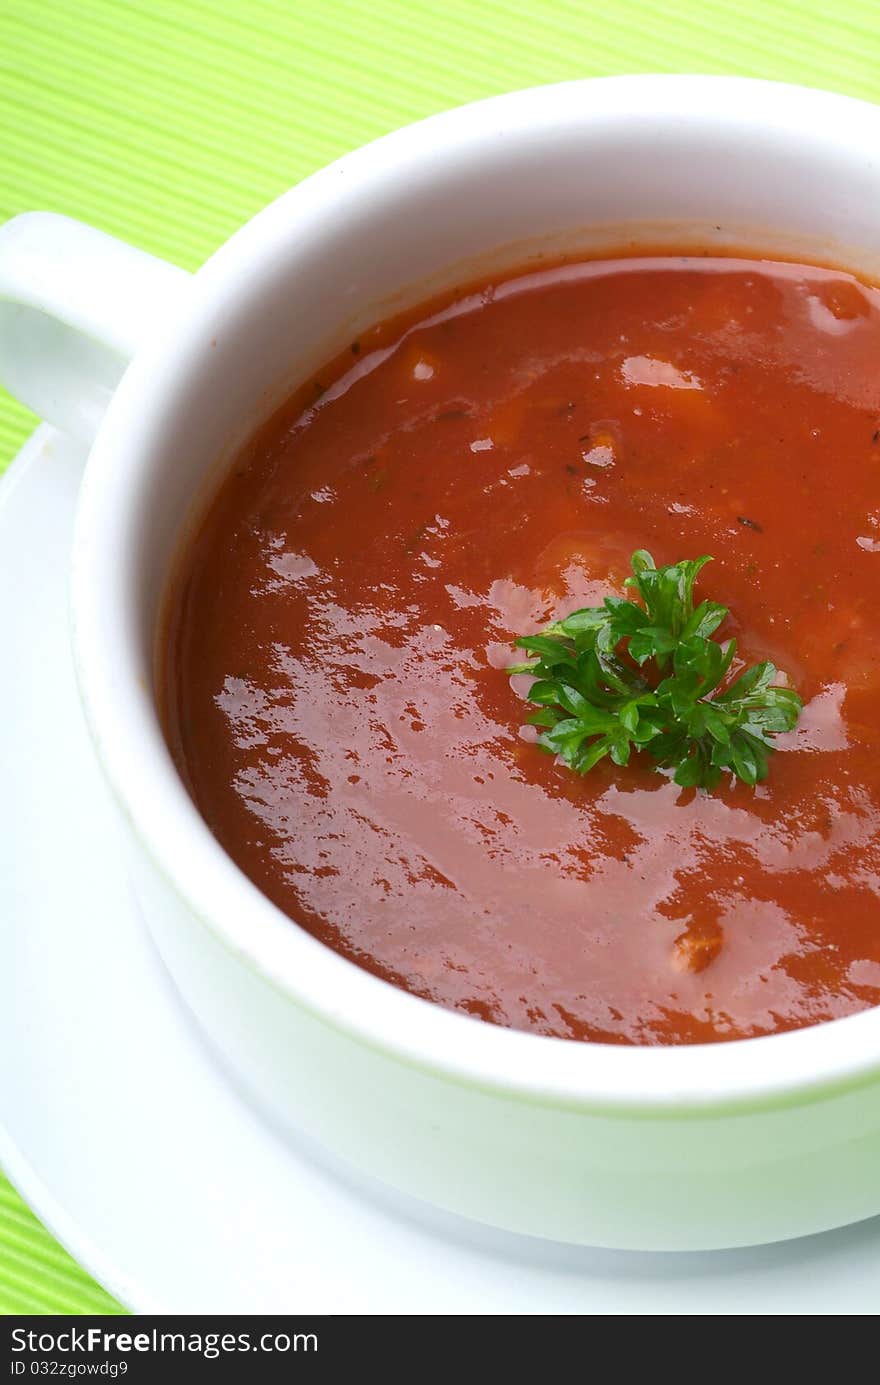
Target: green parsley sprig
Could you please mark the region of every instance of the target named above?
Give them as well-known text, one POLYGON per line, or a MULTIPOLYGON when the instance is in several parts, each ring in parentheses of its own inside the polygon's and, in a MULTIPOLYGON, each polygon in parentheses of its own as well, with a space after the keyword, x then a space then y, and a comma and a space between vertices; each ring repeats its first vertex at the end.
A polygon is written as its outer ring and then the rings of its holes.
POLYGON ((776 684, 777 668, 768 660, 752 666, 722 688, 736 653, 736 640, 721 643, 711 638, 729 613, 727 607, 706 599, 695 607, 693 594, 696 578, 710 558, 706 556, 657 568, 649 552, 640 549, 631 556, 633 576, 625 580, 642 602, 609 595, 599 607, 584 608, 551 625, 541 634, 517 639, 515 645, 536 658, 507 671, 535 676, 526 699, 539 707, 527 720, 542 729, 537 744, 583 775, 607 755, 618 765, 627 765, 633 751, 647 753, 683 787, 715 788, 726 769, 750 786, 766 778, 773 737, 794 727, 803 705, 794 689, 776 684))

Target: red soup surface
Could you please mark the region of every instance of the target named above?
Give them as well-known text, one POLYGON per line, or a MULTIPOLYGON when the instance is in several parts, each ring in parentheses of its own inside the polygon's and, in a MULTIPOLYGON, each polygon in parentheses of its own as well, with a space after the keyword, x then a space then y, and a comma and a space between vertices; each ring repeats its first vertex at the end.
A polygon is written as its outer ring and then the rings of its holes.
POLYGON ((843 273, 796 264, 695 255, 620 259, 555 266, 464 291, 369 332, 260 431, 230 474, 187 553, 171 598, 163 687, 169 739, 184 779, 214 834, 246 874, 301 927, 373 974, 462 1013, 537 1033, 614 1043, 679 1044, 767 1034, 849 1014, 880 1002, 880 293, 843 273), (802 695, 806 710, 756 790, 727 778, 715 793, 679 789, 643 755, 623 770, 605 761, 582 779, 534 746, 522 693, 505 674, 514 637, 620 588, 632 550, 646 547, 660 564, 712 553, 698 591, 725 603, 744 658, 774 660, 802 695))

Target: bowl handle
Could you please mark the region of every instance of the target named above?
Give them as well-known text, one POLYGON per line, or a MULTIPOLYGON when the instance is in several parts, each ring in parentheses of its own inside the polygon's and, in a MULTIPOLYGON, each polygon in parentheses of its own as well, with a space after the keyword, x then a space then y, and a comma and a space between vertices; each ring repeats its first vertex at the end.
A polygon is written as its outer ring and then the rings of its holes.
POLYGON ((86 225, 52 212, 23 213, 0 227, 0 382, 15 396, 44 419, 84 443, 91 443, 115 388, 135 350, 166 321, 173 303, 180 298, 190 277, 185 271, 86 225))

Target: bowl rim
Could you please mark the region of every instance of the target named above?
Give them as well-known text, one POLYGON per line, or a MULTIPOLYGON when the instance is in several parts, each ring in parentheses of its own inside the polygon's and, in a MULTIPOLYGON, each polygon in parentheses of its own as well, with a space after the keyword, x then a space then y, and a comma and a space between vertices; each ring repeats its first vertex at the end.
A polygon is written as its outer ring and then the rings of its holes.
POLYGON ((350 1038, 422 1072, 499 1096, 562 1109, 657 1118, 805 1103, 880 1080, 880 1007, 787 1033, 709 1044, 649 1047, 582 1042, 502 1028, 411 995, 361 969, 298 927, 260 892, 220 846, 193 804, 164 744, 150 692, 135 672, 137 659, 120 657, 136 640, 127 628, 121 595, 115 609, 107 592, 122 588, 115 563, 125 560, 110 538, 132 475, 148 466, 161 438, 162 419, 185 385, 187 362, 203 343, 204 328, 231 292, 245 292, 256 267, 289 249, 291 225, 306 235, 361 189, 373 192, 382 178, 401 178, 423 157, 426 141, 452 159, 481 140, 521 137, 548 122, 628 119, 645 115, 682 121, 711 117, 743 132, 778 126, 801 139, 832 139, 867 152, 880 144, 880 107, 829 92, 748 78, 666 74, 595 78, 531 88, 458 107, 384 136, 323 168, 278 198, 231 237, 194 276, 173 332, 137 353, 109 405, 84 473, 74 535, 71 601, 75 668, 85 715, 102 769, 124 818, 159 875, 204 929, 274 990, 350 1038))

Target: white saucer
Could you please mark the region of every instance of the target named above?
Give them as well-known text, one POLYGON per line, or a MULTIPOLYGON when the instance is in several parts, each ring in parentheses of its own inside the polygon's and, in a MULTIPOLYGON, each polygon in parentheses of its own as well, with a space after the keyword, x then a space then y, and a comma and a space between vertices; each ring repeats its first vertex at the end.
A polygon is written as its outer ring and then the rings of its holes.
POLYGON ((68 548, 80 463, 79 449, 48 428, 39 429, 0 484, 0 633, 4 658, 0 690, 0 1095, 6 1126, 0 1130, 0 1163, 50 1229, 105 1286, 136 1312, 403 1314, 739 1314, 874 1314, 880 1301, 880 1220, 785 1245, 713 1254, 643 1255, 564 1248, 491 1231, 406 1204, 280 1139, 232 1089, 195 1034, 139 920, 118 855, 116 827, 81 723, 68 651, 66 595, 68 548))

